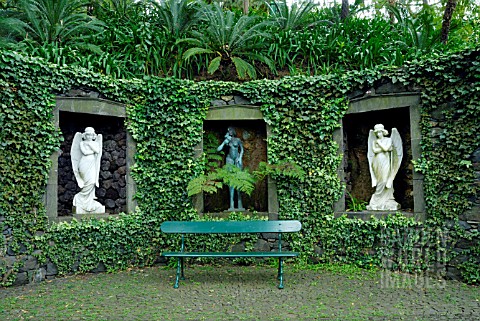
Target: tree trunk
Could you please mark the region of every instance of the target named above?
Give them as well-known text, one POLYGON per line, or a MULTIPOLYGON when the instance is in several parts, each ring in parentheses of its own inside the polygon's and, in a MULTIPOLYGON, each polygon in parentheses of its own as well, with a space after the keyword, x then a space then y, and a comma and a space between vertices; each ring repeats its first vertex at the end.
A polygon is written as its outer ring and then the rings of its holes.
POLYGON ((246 16, 248 14, 249 10, 249 0, 243 0, 243 12, 246 16))
POLYGON ((441 36, 441 42, 445 45, 448 41, 448 36, 450 29, 451 21, 453 13, 456 7, 457 3, 458 0, 448 0, 445 9, 442 23, 441 36))
POLYGON ((349 15, 349 7, 348 0, 342 0, 341 13, 341 20, 345 20, 349 15))

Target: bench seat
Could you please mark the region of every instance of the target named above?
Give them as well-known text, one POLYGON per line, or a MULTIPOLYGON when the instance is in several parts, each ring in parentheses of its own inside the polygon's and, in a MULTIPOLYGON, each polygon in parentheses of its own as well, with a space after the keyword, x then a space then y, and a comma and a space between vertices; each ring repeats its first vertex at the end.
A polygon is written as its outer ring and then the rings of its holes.
POLYGON ((223 257, 228 258, 249 257, 295 257, 300 254, 297 252, 164 252, 161 256, 170 257, 223 257))
POLYGON ((163 252, 161 256, 177 258, 177 270, 174 288, 178 288, 180 279, 184 280, 184 258, 205 257, 241 258, 252 257, 271 257, 278 258, 278 271, 279 289, 284 288, 283 279, 283 258, 300 256, 298 252, 288 251, 282 251, 282 233, 298 232, 301 228, 301 222, 293 220, 263 221, 260 220, 256 221, 169 221, 161 223, 161 229, 163 233, 177 234, 181 234, 181 246, 180 251, 172 252, 163 252), (277 233, 278 237, 278 250, 265 252, 191 252, 185 251, 185 235, 190 234, 257 234, 259 233, 277 233))

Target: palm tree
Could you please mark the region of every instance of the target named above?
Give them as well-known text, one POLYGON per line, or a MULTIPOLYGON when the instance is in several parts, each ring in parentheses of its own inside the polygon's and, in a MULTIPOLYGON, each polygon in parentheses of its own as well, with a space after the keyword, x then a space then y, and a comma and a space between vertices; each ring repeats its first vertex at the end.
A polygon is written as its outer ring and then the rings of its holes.
MULTIPOLYGON (((393 24, 394 24, 395 20, 395 16, 392 11, 389 11, 389 15, 390 23, 393 24)), ((389 6, 393 8, 394 7, 396 6, 396 0, 388 0, 388 2, 389 6)))
POLYGON ((422 8, 419 12, 415 14, 408 11, 408 8, 397 6, 388 6, 386 7, 396 20, 394 26, 402 35, 403 41, 397 43, 398 46, 408 48, 418 54, 425 53, 434 49, 438 45, 439 33, 435 24, 433 10, 431 6, 424 3, 422 8))
POLYGON ((94 10, 90 10, 94 16, 103 21, 120 21, 126 19, 132 18, 136 18, 135 12, 137 7, 137 3, 133 0, 98 0, 96 1, 92 1, 91 6, 94 10))
POLYGON ((221 64, 228 65, 234 65, 239 79, 256 78, 256 71, 252 61, 258 61, 265 64, 273 71, 276 71, 272 61, 261 52, 266 48, 265 40, 271 37, 271 34, 265 31, 265 27, 269 24, 268 21, 258 22, 258 17, 244 15, 237 19, 232 11, 224 11, 216 2, 214 5, 206 6, 199 12, 200 18, 206 25, 206 29, 199 31, 193 31, 191 38, 182 39, 178 42, 184 42, 191 46, 183 55, 183 59, 187 60, 196 55, 204 55, 208 57, 214 57, 208 65, 208 71, 211 75, 220 68, 221 64))
POLYGON ((250 7, 249 0, 243 0, 242 2, 243 12, 246 16, 247 15, 249 11, 249 5, 250 7))
POLYGON ((269 57, 272 58, 280 69, 287 70, 290 74, 294 74, 298 72, 304 72, 304 67, 310 63, 305 62, 315 60, 315 63, 309 65, 315 65, 321 55, 312 48, 314 43, 320 43, 323 36, 317 36, 319 29, 322 35, 325 35, 324 27, 319 24, 334 25, 331 21, 325 20, 328 16, 317 11, 317 4, 310 0, 305 0, 298 2, 294 2, 291 6, 287 5, 286 0, 278 0, 271 3, 266 3, 267 8, 269 9, 273 39, 270 44, 268 52, 269 57))
POLYGON ((0 10, 0 47, 5 47, 10 45, 14 45, 19 40, 21 35, 25 33, 22 21, 14 17, 14 13, 10 11, 4 10, 0 10))
POLYGON ((85 41, 89 37, 102 31, 103 27, 103 23, 96 19, 87 15, 85 11, 89 2, 85 0, 21 0, 19 3, 19 8, 23 15, 22 19, 25 32, 24 36, 26 40, 41 45, 51 44, 63 47, 68 46, 73 46, 77 47, 82 46, 89 47, 85 41))
POLYGON ((196 14, 198 10, 198 6, 196 1, 188 0, 164 0, 159 3, 153 2, 158 11, 160 25, 170 34, 176 39, 182 37, 194 27, 198 21, 196 14))
POLYGON ((269 8, 271 20, 274 22, 274 26, 284 31, 304 29, 306 27, 311 27, 320 23, 327 23, 331 24, 331 22, 324 20, 316 20, 312 12, 317 6, 312 0, 306 0, 299 2, 295 2, 290 6, 287 5, 286 0, 281 0, 270 3, 271 4, 266 3, 267 7, 269 8))

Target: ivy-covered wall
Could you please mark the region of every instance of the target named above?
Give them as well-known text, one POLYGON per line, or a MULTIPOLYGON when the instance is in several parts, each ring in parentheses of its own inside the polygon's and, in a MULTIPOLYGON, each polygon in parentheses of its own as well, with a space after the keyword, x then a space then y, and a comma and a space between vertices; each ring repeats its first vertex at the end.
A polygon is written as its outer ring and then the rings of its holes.
MULTIPOLYGON (((293 161, 306 171, 304 180, 276 177, 281 219, 301 219, 303 226, 301 233, 288 237, 289 246, 301 251, 304 261, 342 261, 365 266, 381 266, 408 271, 422 270, 443 264, 442 269, 453 264, 468 282, 479 282, 477 265, 479 259, 478 228, 462 228, 458 218, 470 211, 478 198, 478 163, 474 166, 473 158, 479 147, 480 75, 480 47, 458 54, 412 63, 399 70, 375 70, 311 77, 301 76, 241 83, 219 82, 196 82, 167 78, 116 80, 82 69, 53 65, 12 52, 0 52, 0 212, 0 280, 2 285, 42 280, 47 275, 98 270, 115 270, 154 263, 162 250, 175 245, 179 239, 160 234, 159 226, 162 221, 199 219, 186 192, 187 183, 205 169, 203 158, 194 158, 194 148, 202 139, 202 125, 211 101, 225 95, 241 95, 259 107, 271 129, 268 144, 268 162, 293 161), (344 191, 336 174, 340 159, 332 135, 348 106, 348 97, 386 82, 398 83, 418 89, 422 96, 422 158, 415 161, 415 167, 424 174, 427 221, 422 223, 394 215, 384 220, 364 221, 333 217, 333 205, 344 191), (137 186, 138 210, 107 221, 90 220, 78 222, 48 224, 42 198, 50 164, 50 156, 60 145, 61 135, 51 122, 55 96, 76 88, 99 91, 100 97, 127 104, 126 127, 136 142, 137 152, 132 174, 137 186), (398 257, 402 253, 430 248, 432 255, 398 257), (463 260, 451 261, 460 254, 463 260), (458 247, 458 242, 465 242, 466 246, 458 247)), ((216 247, 226 243, 215 239, 199 239, 190 246, 216 247)), ((231 238, 230 243, 239 242, 239 238, 231 238)))

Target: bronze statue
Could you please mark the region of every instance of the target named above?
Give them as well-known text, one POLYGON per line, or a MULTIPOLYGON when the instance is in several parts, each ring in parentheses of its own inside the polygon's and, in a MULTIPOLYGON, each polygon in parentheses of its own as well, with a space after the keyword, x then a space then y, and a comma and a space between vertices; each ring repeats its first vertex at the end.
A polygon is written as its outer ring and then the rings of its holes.
MULTIPOLYGON (((243 164, 242 160, 244 152, 243 144, 240 139, 236 137, 237 135, 235 129, 232 127, 228 127, 227 133, 225 136, 224 140, 220 146, 218 146, 217 151, 221 151, 227 145, 229 149, 226 157, 226 161, 227 165, 233 165, 240 169, 243 169, 243 164)), ((241 193, 237 189, 238 204, 238 208, 234 208, 234 199, 235 189, 229 185, 230 205, 228 211, 241 211, 245 210, 242 204, 241 193)))

